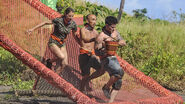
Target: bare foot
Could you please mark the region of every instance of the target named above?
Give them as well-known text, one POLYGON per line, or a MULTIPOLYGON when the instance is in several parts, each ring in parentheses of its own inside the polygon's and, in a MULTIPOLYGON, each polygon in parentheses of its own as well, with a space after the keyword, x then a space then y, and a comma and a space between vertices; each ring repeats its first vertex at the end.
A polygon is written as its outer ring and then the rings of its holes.
POLYGON ((112 103, 114 100, 118 92, 118 90, 112 90, 111 92, 110 99, 108 103, 112 103))

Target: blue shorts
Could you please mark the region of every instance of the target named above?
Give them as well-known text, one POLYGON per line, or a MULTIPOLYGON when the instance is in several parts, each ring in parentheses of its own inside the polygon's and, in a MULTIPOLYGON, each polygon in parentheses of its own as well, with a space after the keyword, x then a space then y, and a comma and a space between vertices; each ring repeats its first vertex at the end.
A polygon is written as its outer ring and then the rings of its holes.
POLYGON ((104 71, 105 69, 109 74, 111 77, 113 75, 117 77, 122 78, 124 74, 123 70, 118 61, 116 57, 117 56, 109 56, 105 58, 104 58, 101 60, 104 71))

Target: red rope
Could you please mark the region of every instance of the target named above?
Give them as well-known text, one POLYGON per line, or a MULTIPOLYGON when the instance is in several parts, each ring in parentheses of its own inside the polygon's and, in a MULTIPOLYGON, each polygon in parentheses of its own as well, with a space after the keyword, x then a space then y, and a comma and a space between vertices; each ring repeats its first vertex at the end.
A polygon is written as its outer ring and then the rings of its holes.
POLYGON ((80 104, 96 104, 96 102, 91 100, 91 99, 79 91, 72 85, 66 81, 53 71, 49 69, 39 61, 23 50, 10 40, 0 33, 0 46, 1 46, 5 49, 12 53, 15 57, 22 61, 23 63, 27 65, 38 75, 42 77, 48 81, 48 83, 49 83, 58 88, 62 91, 66 93, 67 93, 68 97, 74 101, 80 104))

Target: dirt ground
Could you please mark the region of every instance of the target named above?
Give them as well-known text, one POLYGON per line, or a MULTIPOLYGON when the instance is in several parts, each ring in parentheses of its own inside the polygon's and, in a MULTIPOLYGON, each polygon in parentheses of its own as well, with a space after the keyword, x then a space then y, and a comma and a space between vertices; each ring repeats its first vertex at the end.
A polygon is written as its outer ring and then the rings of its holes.
MULTIPOLYGON (((19 97, 14 94, 14 91, 10 91, 12 90, 11 86, 0 86, 0 104, 74 104, 76 103, 72 101, 66 97, 56 97, 40 96, 35 96, 29 97, 31 96, 23 96, 19 97)), ((185 100, 185 92, 174 92, 176 93, 183 98, 184 102, 185 100)))
POLYGON ((23 96, 19 97, 14 94, 14 91, 11 91, 11 87, 9 86, 0 86, 0 104, 74 104, 76 103, 72 101, 66 97, 55 97, 39 96, 33 96, 31 97, 27 96, 23 96))

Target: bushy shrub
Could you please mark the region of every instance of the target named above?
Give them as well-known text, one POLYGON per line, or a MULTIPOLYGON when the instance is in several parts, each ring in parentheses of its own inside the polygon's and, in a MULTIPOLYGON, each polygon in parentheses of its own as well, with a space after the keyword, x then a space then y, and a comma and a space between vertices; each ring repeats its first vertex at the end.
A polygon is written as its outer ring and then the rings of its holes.
POLYGON ((2 81, 6 81, 6 80, 10 82, 11 84, 11 80, 12 82, 16 80, 14 80, 18 75, 18 74, 22 72, 22 71, 26 69, 26 66, 14 56, 10 53, 1 47, 0 48, 0 73, 1 73, 0 75, 0 79, 1 83, 0 84, 4 82, 2 81))
POLYGON ((147 22, 141 23, 133 18, 128 18, 130 19, 126 19, 119 24, 118 27, 119 32, 120 32, 125 40, 126 40, 127 44, 125 47, 120 47, 118 51, 118 54, 127 61, 135 67, 143 72, 147 75, 153 78, 157 81, 162 85, 170 89, 179 90, 183 90, 185 85, 184 83, 185 79, 185 53, 184 40, 185 32, 184 25, 182 24, 178 24, 172 23, 165 21, 159 20, 155 21, 151 20, 147 22))

